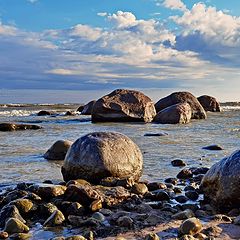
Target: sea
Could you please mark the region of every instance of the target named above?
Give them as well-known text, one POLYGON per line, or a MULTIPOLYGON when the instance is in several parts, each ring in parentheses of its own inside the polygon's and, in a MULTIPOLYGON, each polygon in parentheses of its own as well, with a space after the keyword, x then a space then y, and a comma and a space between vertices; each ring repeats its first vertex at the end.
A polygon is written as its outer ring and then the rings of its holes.
POLYGON ((208 118, 205 120, 192 120, 191 123, 184 125, 168 125, 149 123, 91 123, 91 116, 85 116, 76 111, 81 103, 68 103, 54 104, 46 103, 40 104, 18 103, 8 103, 0 104, 0 123, 9 122, 29 124, 36 124, 44 127, 39 130, 31 130, 7 132, 0 132, 0 185, 2 187, 15 184, 19 182, 42 182, 46 180, 62 181, 61 169, 62 161, 49 161, 43 158, 44 154, 56 140, 67 140, 74 141, 86 134, 97 131, 111 131, 123 133, 129 137, 138 145, 142 152, 144 160, 144 168, 142 180, 157 181, 161 181, 167 177, 175 177, 180 169, 172 166, 171 161, 175 159, 181 159, 185 161, 188 167, 212 166, 216 162, 229 155, 240 148, 240 102, 232 102, 230 103, 222 103, 222 112, 218 113, 207 112, 208 118), (213 144, 217 144, 224 149, 220 151, 214 151, 204 150, 203 147, 213 144), (40 110, 45 110, 55 112, 50 116, 36 116, 40 110), (66 111, 72 111, 76 114, 72 116, 65 116, 66 111), (163 135, 161 136, 144 136, 149 133, 163 135))

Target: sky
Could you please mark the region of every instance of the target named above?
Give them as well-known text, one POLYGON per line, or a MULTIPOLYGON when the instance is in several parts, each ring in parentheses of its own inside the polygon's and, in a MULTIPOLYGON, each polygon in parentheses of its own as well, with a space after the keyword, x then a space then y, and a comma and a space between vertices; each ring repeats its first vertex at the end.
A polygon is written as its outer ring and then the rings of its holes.
POLYGON ((87 0, 0 0, 0 89, 32 89, 98 91, 108 91, 118 88, 140 89, 148 93, 157 95, 159 90, 169 92, 186 90, 198 95, 206 94, 213 95, 222 100, 233 101, 240 101, 240 1, 234 0, 208 0, 204 1, 190 0, 87 0))

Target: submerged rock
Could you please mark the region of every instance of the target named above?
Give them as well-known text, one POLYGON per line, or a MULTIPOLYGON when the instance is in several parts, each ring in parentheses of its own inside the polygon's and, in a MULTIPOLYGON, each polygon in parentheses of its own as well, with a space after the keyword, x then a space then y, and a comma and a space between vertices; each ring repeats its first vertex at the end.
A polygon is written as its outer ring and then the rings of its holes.
POLYGON ((202 95, 204 96, 201 96, 197 98, 200 103, 203 107, 205 111, 218 112, 220 112, 221 111, 219 102, 216 99, 216 98, 206 95, 202 95))
POLYGON ((240 196, 240 190, 239 186, 240 182, 240 149, 228 157, 225 158, 213 165, 210 169, 205 175, 203 179, 201 184, 201 188, 204 194, 205 199, 211 201, 209 202, 218 208, 223 210, 228 209, 239 208, 240 196))
POLYGON ((203 147, 203 149, 208 150, 223 150, 223 148, 221 146, 217 145, 208 145, 210 146, 203 147))
POLYGON ((62 172, 64 180, 67 181, 74 179, 84 179, 90 182, 99 183, 103 178, 110 177, 115 177, 124 178, 133 177, 135 181, 140 178, 142 171, 143 161, 141 152, 137 145, 129 138, 123 134, 112 132, 94 132, 96 133, 91 133, 84 136, 75 141, 69 150, 65 158, 63 167, 62 168, 62 172))
POLYGON ((158 112, 170 106, 175 104, 187 102, 191 107, 192 113, 192 118, 197 119, 206 119, 207 117, 205 110, 203 108, 199 102, 196 97, 194 97, 191 93, 187 92, 175 92, 170 95, 164 98, 159 100, 155 105, 156 111, 158 112))
POLYGON ((183 103, 180 103, 172 105, 158 112, 154 119, 154 122, 164 124, 185 124, 190 122, 192 116, 192 112, 191 107, 187 102, 183 103))
POLYGON ((151 122, 156 114, 155 107, 154 109, 154 104, 151 99, 142 93, 138 91, 122 89, 118 89, 99 99, 95 104, 93 108, 92 117, 92 122, 130 122, 137 121, 144 122, 151 122))
POLYGON ((71 146, 73 142, 66 140, 57 140, 44 155, 44 158, 50 160, 64 160, 65 157, 68 150, 71 146))
POLYGON ((53 113, 48 111, 42 110, 39 112, 38 112, 37 116, 48 116, 53 114, 53 113))
POLYGON ((172 166, 177 167, 182 167, 186 166, 186 164, 183 160, 179 159, 176 159, 171 161, 172 166))
POLYGON ((23 124, 7 123, 0 123, 0 131, 10 131, 27 130, 37 130, 42 128, 42 127, 37 125, 23 124))

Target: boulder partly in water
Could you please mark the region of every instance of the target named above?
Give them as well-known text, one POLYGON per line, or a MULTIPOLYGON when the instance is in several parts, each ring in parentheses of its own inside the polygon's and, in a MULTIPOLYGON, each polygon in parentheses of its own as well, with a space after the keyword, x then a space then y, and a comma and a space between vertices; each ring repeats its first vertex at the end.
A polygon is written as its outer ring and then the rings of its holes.
POLYGON ((219 210, 224 210, 231 209, 239 207, 240 197, 240 187, 239 189, 240 181, 240 149, 228 157, 225 158, 213 165, 205 175, 201 183, 201 188, 204 194, 204 198, 208 201, 219 210))
POLYGON ((204 96, 201 96, 197 98, 200 103, 203 107, 205 111, 216 112, 220 112, 221 110, 219 102, 216 99, 216 98, 206 95, 202 95, 204 96))
POLYGON ((142 153, 136 144, 128 137, 122 134, 114 132, 94 132, 84 136, 75 141, 67 153, 62 170, 63 177, 65 181, 77 179, 84 179, 90 182, 99 183, 103 178, 110 177, 117 177, 122 178, 133 177, 135 181, 141 178, 143 162, 142 153))
POLYGON ((170 95, 166 97, 159 100, 155 105, 156 111, 158 112, 170 106, 175 104, 187 102, 191 107, 192 113, 192 118, 195 119, 206 119, 207 117, 206 113, 204 109, 195 96, 194 96, 189 92, 175 92, 170 95))
POLYGON ((118 89, 99 99, 95 104, 93 108, 92 117, 92 122, 137 122, 135 121, 142 122, 151 122, 155 116, 156 112, 154 106, 154 104, 151 99, 142 93, 138 91, 123 89, 118 89))
POLYGON ((41 126, 28 124, 23 124, 7 123, 0 123, 0 131, 10 131, 27 130, 37 130, 42 128, 41 126))
POLYGON ((91 101, 85 105, 84 106, 81 112, 81 115, 91 115, 92 113, 93 107, 96 101, 94 100, 91 101))

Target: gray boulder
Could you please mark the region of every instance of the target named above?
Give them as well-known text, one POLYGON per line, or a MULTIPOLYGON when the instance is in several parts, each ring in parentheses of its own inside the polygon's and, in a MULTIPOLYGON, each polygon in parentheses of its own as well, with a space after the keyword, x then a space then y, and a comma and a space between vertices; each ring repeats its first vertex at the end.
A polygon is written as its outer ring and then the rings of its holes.
POLYGON ((175 104, 187 102, 191 107, 192 113, 192 118, 195 119, 206 119, 207 117, 206 113, 202 106, 197 99, 197 98, 190 93, 188 92, 175 92, 170 95, 166 97, 159 100, 155 105, 156 111, 158 112, 170 106, 175 104))
POLYGON ((170 106, 158 112, 154 119, 154 123, 155 122, 163 124, 185 124, 190 122, 192 114, 191 106, 186 102, 185 103, 181 103, 170 106))
POLYGON ((142 169, 143 161, 141 152, 136 144, 129 138, 123 134, 112 132, 94 132, 84 136, 75 141, 69 150, 65 158, 62 170, 63 177, 65 181, 77 179, 84 179, 90 182, 96 183, 100 182, 103 178, 110 177, 116 177, 123 178, 132 177, 138 181, 142 173, 142 169))
POLYGON ((204 96, 201 96, 197 98, 200 103, 203 107, 205 111, 215 112, 219 112, 221 111, 219 102, 216 99, 216 98, 206 95, 202 95, 204 96))
POLYGON ((81 115, 91 115, 92 113, 93 107, 96 101, 97 100, 93 100, 91 101, 85 105, 84 106, 81 112, 81 115))
POLYGON ((151 122, 155 116, 156 112, 154 106, 154 104, 151 99, 142 93, 138 91, 122 89, 118 89, 99 99, 95 104, 93 108, 92 117, 92 122, 136 122, 134 121, 143 122, 151 122))
POLYGON ((213 165, 205 175, 201 183, 201 188, 204 194, 205 199, 210 201, 211 204, 220 210, 231 209, 239 207, 240 197, 240 150, 238 150, 228 157, 225 158, 213 165))
POLYGON ((70 147, 71 146, 73 142, 66 140, 59 140, 57 141, 56 141, 44 155, 44 158, 50 160, 64 160, 67 152, 70 147))

